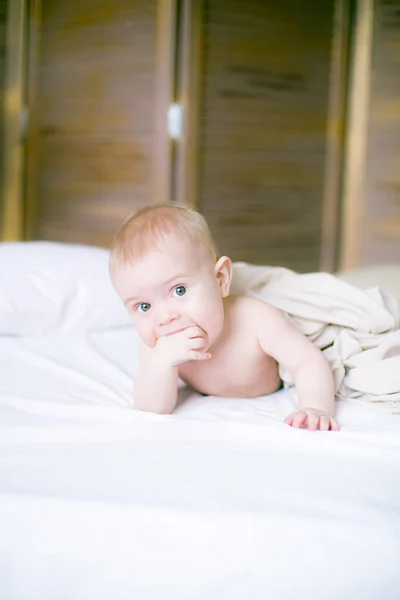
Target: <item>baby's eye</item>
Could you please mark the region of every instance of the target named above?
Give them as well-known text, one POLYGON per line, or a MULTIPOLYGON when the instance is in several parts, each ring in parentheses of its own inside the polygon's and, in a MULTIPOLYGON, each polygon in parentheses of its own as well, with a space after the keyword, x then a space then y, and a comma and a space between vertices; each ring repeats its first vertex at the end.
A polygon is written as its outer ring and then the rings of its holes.
POLYGON ((181 296, 185 295, 186 291, 187 291, 185 286, 179 286, 175 287, 173 292, 175 295, 180 297, 181 296))
POLYGON ((145 313, 150 310, 151 306, 149 303, 140 303, 136 308, 137 311, 143 313, 145 313))

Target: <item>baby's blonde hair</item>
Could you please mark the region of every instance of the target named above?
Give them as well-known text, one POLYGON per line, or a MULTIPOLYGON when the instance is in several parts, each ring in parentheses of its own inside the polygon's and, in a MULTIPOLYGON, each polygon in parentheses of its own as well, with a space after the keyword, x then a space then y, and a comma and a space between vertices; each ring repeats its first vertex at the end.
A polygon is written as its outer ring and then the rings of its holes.
POLYGON ((111 248, 110 263, 111 273, 116 266, 124 265, 142 258, 150 251, 158 248, 159 242, 172 234, 180 234, 184 240, 190 242, 196 246, 202 246, 207 252, 212 260, 216 261, 220 257, 210 230, 203 216, 191 207, 167 204, 160 204, 147 206, 134 213, 127 218, 115 235, 111 248))

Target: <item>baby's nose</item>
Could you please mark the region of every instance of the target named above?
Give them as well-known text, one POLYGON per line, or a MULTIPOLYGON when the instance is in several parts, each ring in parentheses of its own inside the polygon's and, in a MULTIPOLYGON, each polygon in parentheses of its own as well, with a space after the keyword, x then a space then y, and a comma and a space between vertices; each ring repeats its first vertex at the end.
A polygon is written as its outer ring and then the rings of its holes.
POLYGON ((179 314, 175 311, 165 311, 161 313, 160 312, 159 321, 159 325, 162 326, 168 325, 179 318, 179 314))

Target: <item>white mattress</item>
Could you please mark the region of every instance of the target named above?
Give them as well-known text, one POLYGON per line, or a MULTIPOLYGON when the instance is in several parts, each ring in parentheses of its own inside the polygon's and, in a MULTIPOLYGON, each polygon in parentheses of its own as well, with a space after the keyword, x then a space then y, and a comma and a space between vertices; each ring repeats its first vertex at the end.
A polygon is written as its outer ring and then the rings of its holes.
POLYGON ((320 598, 327 600, 398 600, 400 596, 400 418, 350 403, 339 403, 336 415, 342 427, 340 433, 294 430, 282 423, 282 419, 295 405, 294 392, 282 392, 256 400, 220 399, 188 393, 174 415, 158 416, 132 410, 132 374, 137 356, 137 340, 132 329, 120 329, 100 333, 37 338, 0 338, 0 597, 5 600, 218 600, 320 598))

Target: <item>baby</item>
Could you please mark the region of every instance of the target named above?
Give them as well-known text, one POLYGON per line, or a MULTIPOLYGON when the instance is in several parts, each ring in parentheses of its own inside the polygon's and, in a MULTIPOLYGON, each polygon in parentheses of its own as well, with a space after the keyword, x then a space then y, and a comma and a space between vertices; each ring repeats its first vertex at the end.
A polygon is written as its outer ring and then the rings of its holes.
POLYGON ((335 390, 331 368, 321 352, 278 310, 264 302, 252 298, 229 295, 232 273, 232 263, 228 257, 219 255, 207 224, 201 215, 191 208, 174 205, 154 205, 142 209, 126 221, 116 235, 111 251, 110 272, 114 287, 131 315, 141 341, 140 363, 135 383, 134 401, 137 408, 161 414, 172 413, 177 403, 179 377, 192 388, 206 395, 248 398, 262 396, 276 391, 281 385, 278 369, 278 362, 293 375, 299 398, 299 408, 286 417, 285 422, 294 427, 305 427, 311 430, 339 430, 333 415, 335 390))

